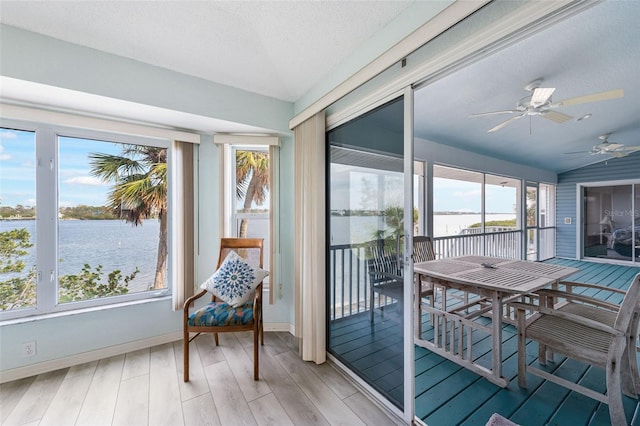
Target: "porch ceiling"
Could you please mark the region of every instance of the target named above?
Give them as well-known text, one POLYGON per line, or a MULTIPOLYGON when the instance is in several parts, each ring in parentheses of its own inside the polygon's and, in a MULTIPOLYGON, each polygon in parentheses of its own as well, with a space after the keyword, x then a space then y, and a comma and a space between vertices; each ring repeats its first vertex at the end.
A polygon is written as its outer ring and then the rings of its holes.
MULTIPOLYGON (((640 42, 640 25, 640 2, 604 1, 543 31, 537 33, 432 83, 415 93, 415 133, 417 137, 506 160, 557 172, 565 171, 606 160, 614 168, 616 159, 610 155, 564 154, 568 152, 587 151, 600 142, 598 135, 612 132, 611 141, 631 146, 640 145, 640 42), (525 84, 543 77, 542 87, 554 87, 553 101, 616 89, 624 89, 623 98, 563 107, 556 110, 574 117, 561 125, 539 116, 524 117, 491 134, 487 131, 513 115, 505 114, 470 118, 471 114, 515 108, 518 100, 529 94, 524 89, 525 84), (576 120, 587 114, 592 114, 590 119, 576 120)), ((640 151, 631 155, 640 157, 640 151)))

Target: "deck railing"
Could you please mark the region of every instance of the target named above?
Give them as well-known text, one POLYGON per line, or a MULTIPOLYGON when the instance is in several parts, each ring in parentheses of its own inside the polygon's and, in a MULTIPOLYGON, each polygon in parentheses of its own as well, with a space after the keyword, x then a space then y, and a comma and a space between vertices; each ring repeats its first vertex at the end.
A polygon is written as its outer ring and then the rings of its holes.
MULTIPOLYGON (((331 309, 329 320, 333 320, 369 311, 372 307, 382 306, 393 301, 389 297, 377 295, 371 301, 369 275, 367 271, 367 262, 365 250, 366 243, 335 245, 330 247, 329 260, 329 302, 331 309)), ((468 255, 483 255, 517 259, 521 258, 523 231, 510 229, 506 231, 478 233, 475 230, 461 235, 433 238, 434 250, 437 258, 468 255)))

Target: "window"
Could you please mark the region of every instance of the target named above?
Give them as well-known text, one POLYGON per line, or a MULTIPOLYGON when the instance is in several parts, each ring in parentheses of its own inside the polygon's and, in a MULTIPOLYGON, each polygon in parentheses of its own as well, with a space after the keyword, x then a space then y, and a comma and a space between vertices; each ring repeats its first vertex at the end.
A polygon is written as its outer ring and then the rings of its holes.
MULTIPOLYGON (((263 265, 270 265, 270 166, 269 149, 265 147, 233 147, 232 149, 234 161, 232 174, 235 178, 236 203, 232 213, 232 235, 241 238, 264 238, 263 265)), ((269 277, 267 276, 263 283, 265 288, 269 288, 269 277)))
POLYGON ((85 307, 168 294, 167 269, 168 246, 167 227, 167 158, 168 142, 56 127, 37 126, 37 131, 3 128, 0 148, 1 168, 2 227, 0 233, 3 248, 0 260, 0 306, 2 319, 85 307))
POLYGON ((36 142, 35 132, 2 128, 0 136, 0 293, 0 308, 3 312, 36 307, 36 270, 35 266, 36 246, 36 186, 35 182, 36 164, 36 142))
POLYGON ((225 176, 225 182, 223 198, 224 212, 224 236, 235 237, 264 238, 263 263, 270 274, 264 281, 264 291, 268 291, 269 303, 275 303, 275 286, 278 281, 277 254, 280 248, 277 237, 279 227, 277 210, 278 202, 279 138, 270 136, 234 135, 214 135, 214 142, 222 147, 223 168, 225 176))

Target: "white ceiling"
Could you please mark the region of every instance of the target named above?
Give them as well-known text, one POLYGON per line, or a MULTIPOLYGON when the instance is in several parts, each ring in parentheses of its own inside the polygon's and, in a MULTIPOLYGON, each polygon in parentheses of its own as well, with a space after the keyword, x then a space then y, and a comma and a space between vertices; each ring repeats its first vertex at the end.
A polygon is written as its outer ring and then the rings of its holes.
POLYGON ((411 5, 412 1, 88 1, 2 1, 0 5, 0 22, 41 34, 245 90, 287 101, 296 101, 362 44, 411 5))
MULTIPOLYGON (((416 136, 514 162, 559 172, 606 160, 607 155, 568 155, 563 152, 586 151, 599 142, 598 135, 612 132, 611 141, 640 146, 640 2, 608 0, 416 91, 416 136), (562 112, 577 118, 589 113, 593 115, 591 119, 557 124, 541 117, 523 118, 494 133, 486 131, 509 116, 468 117, 474 113, 515 108, 516 101, 527 94, 522 87, 536 78, 544 78, 543 87, 556 87, 553 99, 558 100, 618 88, 624 89, 625 98, 560 108, 562 112)), ((124 1, 76 1, 62 2, 1 0, 0 5, 0 22, 53 37, 279 99, 296 101, 367 40, 406 9, 411 1, 124 1)), ((220 124, 205 123, 196 125, 188 116, 180 127, 194 126, 195 130, 216 131, 220 124)))

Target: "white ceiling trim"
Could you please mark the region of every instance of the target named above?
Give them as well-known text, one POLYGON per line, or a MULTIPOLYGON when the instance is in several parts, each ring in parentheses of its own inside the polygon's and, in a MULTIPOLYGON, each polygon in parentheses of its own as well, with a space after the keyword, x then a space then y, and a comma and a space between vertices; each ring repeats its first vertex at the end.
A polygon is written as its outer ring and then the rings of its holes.
POLYGON ((214 134, 214 143, 221 144, 239 145, 276 146, 280 146, 279 138, 277 136, 255 135, 238 135, 218 134, 214 134))

